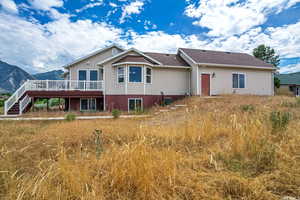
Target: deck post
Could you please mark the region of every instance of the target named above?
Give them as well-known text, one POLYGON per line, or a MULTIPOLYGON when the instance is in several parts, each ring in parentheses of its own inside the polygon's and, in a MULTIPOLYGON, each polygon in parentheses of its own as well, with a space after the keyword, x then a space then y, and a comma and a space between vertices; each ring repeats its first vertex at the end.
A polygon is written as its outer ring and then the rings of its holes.
POLYGON ((69 96, 69 109, 68 107, 69 113, 71 109, 70 98, 69 96))
POLYGON ((49 98, 47 98, 47 113, 49 110, 49 98))

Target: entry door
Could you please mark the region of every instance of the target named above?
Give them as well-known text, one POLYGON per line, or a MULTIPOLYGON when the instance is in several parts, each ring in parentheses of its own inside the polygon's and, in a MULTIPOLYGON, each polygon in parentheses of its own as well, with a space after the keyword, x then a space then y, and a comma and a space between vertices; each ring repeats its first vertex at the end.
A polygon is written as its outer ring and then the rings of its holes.
POLYGON ((202 96, 210 96, 210 74, 201 74, 201 88, 202 96))

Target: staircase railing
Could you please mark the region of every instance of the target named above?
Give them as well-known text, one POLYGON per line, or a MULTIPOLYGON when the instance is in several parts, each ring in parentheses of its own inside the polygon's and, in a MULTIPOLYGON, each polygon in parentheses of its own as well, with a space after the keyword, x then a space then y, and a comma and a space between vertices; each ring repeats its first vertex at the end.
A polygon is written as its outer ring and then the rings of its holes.
POLYGON ((31 96, 30 98, 27 94, 20 102, 19 107, 19 114, 21 115, 22 114, 24 110, 28 105, 31 101, 31 96))
POLYGON ((7 113, 12 106, 19 100, 19 98, 23 96, 26 91, 26 86, 28 82, 27 80, 9 99, 5 101, 4 110, 4 114, 7 115, 7 113))
MULTIPOLYGON (((89 91, 103 91, 104 87, 104 82, 102 81, 90 81, 68 80, 28 80, 5 102, 4 114, 7 115, 8 112, 13 105, 20 100, 20 98, 24 95, 26 91, 68 91, 72 90, 89 91)), ((28 99, 27 97, 24 101, 24 105, 23 109, 25 109, 25 107, 29 104, 25 105, 25 103, 27 103, 28 99)), ((20 109, 20 112, 24 111, 20 109)))

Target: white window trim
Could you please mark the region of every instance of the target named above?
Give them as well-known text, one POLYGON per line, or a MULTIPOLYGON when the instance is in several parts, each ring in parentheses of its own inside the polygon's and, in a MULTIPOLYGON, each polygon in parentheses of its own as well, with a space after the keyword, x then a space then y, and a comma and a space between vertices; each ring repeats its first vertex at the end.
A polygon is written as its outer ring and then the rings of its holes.
POLYGON ((144 69, 145 73, 145 76, 144 81, 145 79, 145 84, 150 84, 151 85, 152 84, 153 74, 153 69, 149 67, 145 67, 145 71, 144 69), (147 83, 147 75, 148 77, 147 73, 147 69, 150 69, 151 71, 151 76, 150 74, 151 79, 150 83, 147 83))
POLYGON ((128 98, 128 112, 130 112, 130 103, 129 105, 130 100, 135 100, 135 108, 136 106, 136 100, 141 100, 141 108, 143 111, 143 98, 128 98))
POLYGON ((143 78, 144 71, 144 67, 142 66, 129 65, 128 68, 128 83, 139 84, 144 82, 144 76, 143 78), (130 67, 140 67, 141 69, 141 82, 131 82, 130 79, 130 67))
POLYGON ((246 73, 240 72, 232 72, 231 79, 232 79, 232 83, 231 86, 232 84, 232 89, 246 89, 246 81, 247 83, 246 78, 246 73), (233 85, 233 74, 238 74, 238 88, 234 88, 233 85), (242 75, 244 75, 244 88, 240 88, 239 85, 240 87, 239 81, 239 77, 240 73, 242 75))
POLYGON ((95 98, 80 98, 80 111, 84 112, 91 111, 97 111, 97 99, 95 98), (95 110, 93 110, 89 109, 89 102, 91 99, 95 99, 95 110), (88 102, 88 106, 87 104, 88 108, 87 110, 83 110, 82 107, 82 100, 87 100, 88 102))
POLYGON ((126 73, 126 67, 124 66, 120 66, 118 67, 117 68, 117 83, 120 84, 124 84, 126 81, 126 75, 125 77, 126 73), (123 82, 119 82, 119 76, 122 74, 119 74, 119 68, 123 68, 123 75, 124 81, 123 82))
POLYGON ((90 71, 97 71, 97 80, 95 81, 99 81, 100 79, 99 80, 100 76, 100 70, 96 69, 78 69, 77 72, 77 79, 79 82, 79 71, 86 71, 86 76, 87 74, 86 79, 86 81, 91 81, 90 78, 90 71))

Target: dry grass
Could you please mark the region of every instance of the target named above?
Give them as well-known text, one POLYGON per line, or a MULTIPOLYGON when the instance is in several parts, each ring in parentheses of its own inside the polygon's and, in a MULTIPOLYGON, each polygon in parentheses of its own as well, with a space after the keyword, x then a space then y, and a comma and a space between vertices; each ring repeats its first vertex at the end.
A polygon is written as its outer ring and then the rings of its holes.
POLYGON ((128 119, 58 122, 0 122, 0 199, 151 199, 234 199, 273 200, 286 195, 300 197, 300 135, 298 129, 300 125, 299 114, 300 107, 294 106, 285 106, 295 103, 295 99, 288 97, 229 96, 224 98, 214 99, 191 98, 187 101, 188 107, 158 115, 152 118, 144 119, 128 119), (285 128, 278 131, 273 131, 270 119, 270 112, 275 111, 288 112, 292 115, 292 119, 285 128), (95 137, 93 133, 95 129, 102 130, 101 141, 103 151, 98 160, 96 156, 95 137), (250 105, 255 109, 244 109, 245 105, 250 105))

